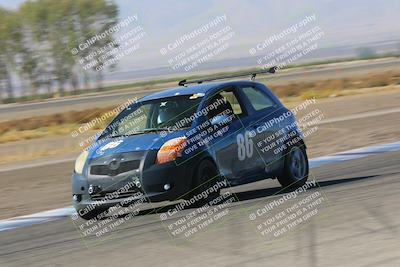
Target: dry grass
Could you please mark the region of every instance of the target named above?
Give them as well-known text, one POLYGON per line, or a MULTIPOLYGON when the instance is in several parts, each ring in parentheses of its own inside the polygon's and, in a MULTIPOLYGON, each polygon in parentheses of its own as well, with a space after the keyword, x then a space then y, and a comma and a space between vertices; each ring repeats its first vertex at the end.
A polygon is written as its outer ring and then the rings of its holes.
MULTIPOLYGON (((89 122, 107 112, 111 111, 114 107, 109 107, 107 108, 99 108, 91 109, 80 111, 72 111, 63 113, 44 116, 15 120, 10 121, 0 122, 0 130, 1 134, 12 131, 23 131, 34 130, 45 127, 49 127, 50 131, 52 126, 56 126, 68 124, 73 124, 77 125, 89 122)), ((93 129, 99 129, 109 122, 112 118, 110 118, 100 125, 96 125, 93 129)))
MULTIPOLYGON (((68 135, 79 128, 80 125, 91 121, 112 110, 115 107, 108 107, 106 108, 98 108, 79 111, 73 111, 57 114, 16 120, 10 121, 0 122, 0 143, 13 142, 13 141, 26 140, 57 135, 68 135)), ((102 129, 113 119, 110 116, 108 119, 94 125, 91 129, 96 130, 102 129)))
POLYGON ((56 135, 67 135, 78 128, 80 126, 77 124, 62 124, 60 125, 56 125, 45 127, 40 127, 36 129, 24 130, 18 130, 14 129, 4 132, 0 135, 0 143, 4 143, 22 140, 27 140, 56 135))
POLYGON ((312 97, 321 98, 328 97, 332 95, 338 96, 347 95, 347 90, 361 89, 366 88, 382 87, 390 85, 395 85, 400 84, 400 73, 396 72, 387 72, 385 73, 366 75, 349 78, 335 79, 331 79, 322 81, 310 82, 293 83, 286 85, 281 85, 273 86, 272 89, 280 98, 289 97, 298 97, 307 98, 312 97))
POLYGON ((33 152, 20 154, 20 153, 12 155, 5 155, 0 156, 0 164, 4 164, 20 162, 33 160, 40 159, 44 157, 51 156, 64 155, 67 153, 75 152, 77 154, 81 151, 78 149, 55 148, 50 150, 33 152))

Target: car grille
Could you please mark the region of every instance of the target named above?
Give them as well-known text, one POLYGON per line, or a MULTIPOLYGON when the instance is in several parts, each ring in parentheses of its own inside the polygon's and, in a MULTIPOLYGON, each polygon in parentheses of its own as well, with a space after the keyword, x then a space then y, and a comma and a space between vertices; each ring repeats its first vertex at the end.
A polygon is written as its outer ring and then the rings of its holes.
POLYGON ((113 195, 115 196, 110 195, 113 193, 111 192, 104 192, 96 194, 94 194, 90 196, 92 200, 96 200, 99 201, 104 199, 108 196, 107 200, 111 200, 118 199, 127 198, 134 195, 134 194, 139 192, 141 191, 135 188, 128 191, 126 191, 113 195))
POLYGON ((138 169, 140 164, 140 160, 130 160, 132 161, 121 162, 119 168, 115 170, 111 170, 108 165, 92 165, 90 168, 90 174, 95 175, 106 175, 113 176, 130 171, 136 169, 138 169))

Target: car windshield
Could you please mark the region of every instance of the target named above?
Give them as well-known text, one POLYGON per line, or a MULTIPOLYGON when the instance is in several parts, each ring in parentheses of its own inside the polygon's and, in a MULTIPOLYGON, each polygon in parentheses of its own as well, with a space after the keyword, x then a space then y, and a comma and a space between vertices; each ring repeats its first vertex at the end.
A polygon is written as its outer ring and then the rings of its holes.
POLYGON ((191 94, 186 96, 179 96, 148 101, 129 107, 119 114, 107 127, 100 137, 101 138, 110 138, 133 135, 151 132, 166 131, 164 130, 173 131, 190 127, 195 117, 194 115, 201 100, 201 97, 195 97, 191 94))

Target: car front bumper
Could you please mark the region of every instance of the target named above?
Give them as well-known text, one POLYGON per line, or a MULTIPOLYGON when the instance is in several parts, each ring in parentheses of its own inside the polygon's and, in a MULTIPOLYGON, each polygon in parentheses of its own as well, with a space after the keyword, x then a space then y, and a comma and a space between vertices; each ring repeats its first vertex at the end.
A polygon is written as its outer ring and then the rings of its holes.
MULTIPOLYGON (((73 204, 76 210, 82 210, 90 206, 92 206, 100 209, 104 209, 119 205, 123 206, 139 200, 150 202, 173 201, 182 198, 191 189, 191 181, 193 164, 190 160, 184 163, 180 164, 173 162, 158 165, 154 164, 140 171, 138 176, 127 177, 123 179, 123 183, 115 183, 119 186, 113 186, 110 192, 110 187, 106 190, 98 192, 95 194, 89 194, 88 190, 91 185, 96 187, 96 180, 89 179, 83 175, 74 173, 72 176, 72 184, 73 204), (140 188, 136 187, 131 191, 137 191, 131 195, 127 194, 119 194, 114 198, 110 198, 98 197, 117 191, 119 187, 122 187, 126 184, 133 181, 135 179, 139 179, 141 184, 140 188)), ((110 178, 102 178, 97 180, 100 185, 106 179, 112 179, 110 178)))

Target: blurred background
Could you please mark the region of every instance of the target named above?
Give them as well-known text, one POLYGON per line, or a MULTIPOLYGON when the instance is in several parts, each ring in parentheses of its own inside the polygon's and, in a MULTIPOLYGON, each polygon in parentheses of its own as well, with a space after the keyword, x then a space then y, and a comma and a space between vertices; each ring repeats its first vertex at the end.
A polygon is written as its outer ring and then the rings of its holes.
POLYGON ((0 0, 0 137, 0 183, 7 193, 0 196, 1 218, 70 205, 69 179, 75 157, 95 140, 96 136, 117 113, 109 113, 116 107, 150 93, 177 86, 177 82, 183 78, 238 73, 271 65, 280 65, 280 71, 272 76, 260 76, 257 80, 266 84, 290 108, 307 99, 315 98, 326 119, 339 122, 320 127, 316 134, 307 138, 311 156, 319 156, 362 146, 398 140, 398 116, 392 110, 398 107, 400 79, 400 41, 398 17, 400 6, 399 1, 389 0, 383 4, 376 1, 278 1, 196 1, 152 0, 148 1, 68 0, 28 0, 0 0), (21 186, 32 201, 26 202, 15 193, 21 186), (377 111, 390 112, 377 121, 367 114, 377 111), (346 116, 365 114, 366 118, 347 122, 346 116), (294 52, 299 44, 303 53, 299 56, 294 52))
MULTIPOLYGON (((369 154, 364 150, 347 152, 351 149, 398 142, 400 135, 400 0, 296 0, 203 0, 199 1, 157 0, 138 1, 108 0, 0 0, 0 226, 0 266, 23 266, 98 265, 106 262, 114 265, 172 263, 180 262, 198 266, 199 262, 216 263, 232 266, 265 266, 266 261, 272 264, 304 266, 398 266, 399 223, 398 199, 399 191, 399 151, 389 155, 382 150, 369 154), (145 95, 177 86, 182 79, 225 74, 239 74, 244 71, 257 70, 274 65, 281 67, 275 75, 257 76, 257 81, 266 84, 289 109, 315 98, 312 109, 319 109, 323 117, 315 132, 306 137, 309 159, 335 154, 350 158, 368 155, 364 160, 349 161, 311 170, 311 176, 319 182, 332 207, 285 240, 266 244, 253 233, 245 211, 232 220, 226 220, 217 231, 207 231, 203 240, 174 242, 156 215, 141 216, 139 225, 134 219, 117 231, 113 239, 87 251, 69 217, 71 213, 71 188, 70 179, 76 157, 95 140, 97 135, 117 114, 115 110, 145 95), (36 216, 32 223, 18 217, 14 220, 19 227, 58 219, 54 222, 8 231, 7 219, 23 215, 36 216), (56 209, 51 216, 39 212, 56 209)), ((280 189, 274 179, 238 188, 241 201, 230 206, 230 212, 238 213, 240 205, 265 205, 280 189)), ((311 110, 304 110, 297 114, 299 119, 311 110)))
MULTIPOLYGON (((325 33, 318 43, 319 48, 294 63, 297 64, 307 62, 375 58, 398 56, 400 52, 400 43, 397 18, 399 9, 399 1, 389 0, 383 4, 372 0, 364 1, 358 0, 349 2, 343 1, 282 1, 278 3, 273 1, 194 1, 186 2, 170 0, 164 1, 151 0, 144 2, 111 1, 101 0, 88 1, 82 0, 42 1, 2 0, 0 3, 1 11, 0 102, 6 103, 55 97, 107 89, 112 85, 120 85, 139 80, 145 80, 176 75, 183 72, 169 68, 167 60, 159 50, 186 33, 208 22, 213 18, 225 14, 227 18, 227 24, 235 31, 235 36, 230 41, 229 48, 194 70, 215 70, 230 67, 248 67, 256 64, 255 58, 248 53, 249 49, 269 36, 280 32, 308 15, 316 14, 316 23, 325 33), (99 72, 95 71, 96 66, 82 70, 78 63, 79 59, 69 51, 91 37, 102 32, 125 18, 136 15, 147 36, 142 40, 140 50, 120 58, 117 62, 99 72)), ((87 55, 117 38, 120 33, 118 32, 94 44, 84 51, 87 55)))

